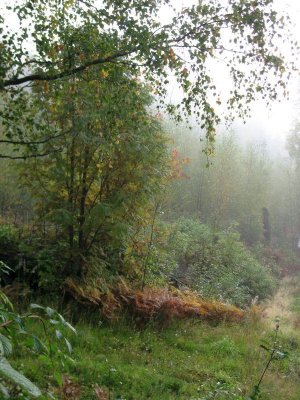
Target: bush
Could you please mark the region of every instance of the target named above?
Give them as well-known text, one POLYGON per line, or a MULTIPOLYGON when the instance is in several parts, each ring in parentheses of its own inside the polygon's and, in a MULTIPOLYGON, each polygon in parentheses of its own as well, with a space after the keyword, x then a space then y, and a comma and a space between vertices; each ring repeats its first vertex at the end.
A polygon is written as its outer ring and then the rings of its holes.
POLYGON ((175 223, 167 241, 168 257, 164 257, 164 262, 170 262, 175 260, 175 266, 173 274, 179 282, 183 282, 194 289, 204 297, 213 298, 240 306, 250 305, 252 300, 256 297, 263 299, 271 295, 275 287, 275 279, 268 268, 260 264, 245 247, 240 240, 239 235, 231 229, 223 232, 218 232, 199 221, 184 218, 175 223))
MULTIPOLYGON (((0 354, 0 388, 1 398, 13 399, 17 399, 17 390, 20 397, 27 399, 23 393, 20 393, 20 389, 29 394, 31 398, 41 397, 42 393, 39 388, 19 371, 12 366, 9 361, 15 347, 19 347, 19 351, 23 354, 26 347, 29 347, 31 354, 34 352, 45 358, 49 363, 52 368, 53 377, 57 374, 61 381, 60 365, 64 365, 64 361, 74 361, 69 357, 72 351, 72 347, 65 334, 68 331, 76 332, 75 328, 66 321, 63 316, 53 309, 49 307, 45 307, 35 304, 31 305, 32 312, 26 314, 20 315, 14 311, 14 307, 4 292, 0 290, 0 354), (43 327, 45 339, 44 342, 37 336, 34 331, 28 330, 29 321, 33 324, 41 324, 43 327), (55 363, 54 355, 59 360, 60 364, 55 363)), ((10 273, 10 268, 0 260, 0 276, 10 273)))
POLYGON ((22 231, 11 225, 0 225, 0 259, 11 268, 10 273, 4 277, 3 282, 4 285, 18 282, 29 286, 34 289, 46 289, 50 286, 59 290, 62 284, 64 277, 62 273, 62 269, 64 264, 66 251, 60 242, 53 242, 50 238, 46 240, 33 232, 27 231, 22 231))
POLYGON ((18 254, 19 250, 18 243, 19 245, 17 231, 12 225, 8 224, 0 225, 0 260, 4 262, 12 268, 15 269, 19 262, 19 258, 18 254))

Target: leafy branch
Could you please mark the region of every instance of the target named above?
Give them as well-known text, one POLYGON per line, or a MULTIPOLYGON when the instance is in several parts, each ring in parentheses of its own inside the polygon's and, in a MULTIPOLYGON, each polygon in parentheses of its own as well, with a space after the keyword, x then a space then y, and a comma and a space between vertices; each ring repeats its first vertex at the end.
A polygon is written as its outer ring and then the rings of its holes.
MULTIPOLYGON (((50 359, 53 369, 53 373, 55 374, 54 356, 55 352, 53 345, 53 334, 51 337, 51 331, 48 326, 55 326, 55 337, 59 345, 58 356, 62 359, 71 359, 65 352, 63 347, 67 348, 67 353, 72 354, 72 347, 69 341, 65 336, 64 330, 69 330, 76 334, 75 328, 70 323, 65 320, 63 316, 53 309, 49 307, 45 307, 32 303, 31 308, 42 313, 42 315, 29 313, 30 314, 20 315, 15 312, 12 304, 3 291, 0 291, 0 319, 2 322, 0 325, 0 331, 4 330, 5 334, 0 332, 0 374, 5 380, 19 386, 33 397, 40 397, 42 394, 41 390, 32 382, 21 373, 12 367, 8 360, 13 352, 13 346, 12 341, 19 343, 22 336, 29 337, 33 340, 33 350, 44 355, 50 359), (25 321, 31 319, 39 320, 43 326, 45 336, 47 339, 47 345, 37 336, 26 329, 25 321), (47 327, 47 319, 49 323, 47 327)), ((0 383, 0 391, 5 398, 10 398, 9 391, 5 384, 0 383)), ((7 274, 12 270, 7 265, 0 261, 0 272, 7 274)))

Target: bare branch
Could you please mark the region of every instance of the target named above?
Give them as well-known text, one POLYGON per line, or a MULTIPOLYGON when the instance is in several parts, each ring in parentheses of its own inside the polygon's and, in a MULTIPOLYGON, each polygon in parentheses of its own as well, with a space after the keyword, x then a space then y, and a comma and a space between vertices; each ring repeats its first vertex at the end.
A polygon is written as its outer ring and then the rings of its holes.
POLYGON ((46 138, 39 141, 17 141, 5 139, 0 139, 0 144, 5 143, 5 144, 18 145, 35 145, 44 144, 57 138, 60 137, 64 136, 66 132, 60 134, 46 138))
POLYGON ((0 154, 0 159, 4 159, 19 160, 24 160, 32 158, 37 158, 44 157, 51 154, 56 153, 61 151, 63 149, 56 149, 58 150, 53 150, 48 152, 42 153, 25 155, 21 156, 13 156, 2 154, 0 154))

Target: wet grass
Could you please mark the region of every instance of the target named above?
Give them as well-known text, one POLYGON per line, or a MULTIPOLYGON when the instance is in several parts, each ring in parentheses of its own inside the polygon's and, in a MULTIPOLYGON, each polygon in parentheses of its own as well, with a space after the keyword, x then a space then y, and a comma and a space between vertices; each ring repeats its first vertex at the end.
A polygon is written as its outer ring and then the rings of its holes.
MULTIPOLYGON (((214 326, 198 321, 183 321, 161 329, 154 326, 143 329, 137 329, 124 321, 112 326, 98 326, 82 323, 77 326, 78 334, 73 340, 75 364, 68 360, 62 370, 73 382, 78 384, 81 392, 80 399, 85 400, 95 399, 95 385, 105 390, 111 399, 136 400, 146 399, 161 400, 184 399, 244 399, 250 392, 260 375, 267 357, 264 350, 260 346, 261 340, 267 340, 272 333, 263 322, 250 318, 241 324, 228 324, 222 323, 214 326)), ((262 385, 261 400, 300 400, 300 341, 298 336, 279 336, 283 346, 290 354, 289 359, 273 364, 262 385)), ((42 356, 22 352, 15 355, 14 364, 22 369, 26 375, 43 388, 55 392, 57 398, 63 398, 59 387, 62 383, 54 377, 49 361, 42 356)), ((56 370, 59 364, 55 359, 56 370)))

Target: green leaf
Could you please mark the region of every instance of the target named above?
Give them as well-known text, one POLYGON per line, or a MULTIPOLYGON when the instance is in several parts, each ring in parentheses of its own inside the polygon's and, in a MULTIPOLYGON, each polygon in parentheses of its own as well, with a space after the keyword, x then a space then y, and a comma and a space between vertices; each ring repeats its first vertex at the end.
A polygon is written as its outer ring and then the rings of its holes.
POLYGON ((10 340, 5 336, 1 334, 0 335, 0 354, 5 356, 9 356, 12 352, 12 345, 10 340))
POLYGON ((0 261, 0 272, 2 272, 6 274, 8 274, 12 271, 14 270, 11 268, 6 264, 2 261, 0 261))
POLYGON ((46 313, 47 313, 49 317, 51 317, 55 314, 55 310, 50 307, 46 307, 46 313))
POLYGON ((19 326, 20 331, 23 332, 25 331, 25 327, 24 320, 20 317, 22 316, 18 315, 14 318, 14 320, 19 326))
POLYGON ((75 360, 67 355, 65 353, 64 358, 66 360, 67 360, 73 364, 75 364, 75 360))
POLYGON ((261 344, 260 347, 262 348, 268 352, 270 352, 270 349, 266 347, 266 346, 261 344))
POLYGON ((34 335, 32 335, 33 339, 33 344, 34 350, 40 353, 47 354, 49 353, 48 349, 44 343, 37 337, 34 335))
POLYGON ((29 305, 31 306, 30 307, 33 309, 42 309, 43 311, 44 307, 34 303, 33 303, 29 305))
POLYGON ((66 323, 65 319, 64 318, 61 314, 58 313, 58 315, 63 325, 67 324, 66 323))
POLYGON ((55 381, 56 381, 59 386, 62 386, 63 384, 63 379, 62 374, 57 371, 56 371, 53 373, 53 377, 55 381))
POLYGON ((13 310, 13 306, 12 304, 6 295, 1 290, 0 293, 0 302, 5 306, 11 310, 13 310))
POLYGON ((56 400, 56 398, 51 392, 47 392, 48 397, 51 399, 56 400))
POLYGON ((77 334, 77 332, 75 328, 68 322, 66 321, 65 325, 74 333, 77 334))
POLYGON ((72 346, 70 342, 65 338, 64 339, 66 344, 69 352, 71 355, 72 351, 72 346))
POLYGON ((3 398, 10 398, 10 396, 7 388, 1 383, 0 384, 0 391, 3 396, 3 398))
POLYGON ((34 397, 38 397, 42 395, 42 394, 39 388, 27 378, 22 374, 14 369, 6 359, 7 358, 1 357, 0 360, 0 374, 14 383, 20 386, 32 396, 34 397))
POLYGON ((61 340, 63 337, 62 333, 58 330, 56 330, 55 333, 58 340, 61 340))
POLYGON ((276 355, 278 358, 279 359, 283 359, 287 357, 287 353, 285 352, 280 351, 276 351, 276 355))
POLYGON ((62 315, 58 313, 58 315, 63 325, 69 328, 72 332, 76 334, 77 332, 75 328, 68 322, 66 321, 62 315))

